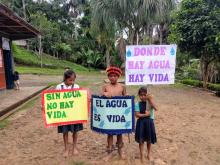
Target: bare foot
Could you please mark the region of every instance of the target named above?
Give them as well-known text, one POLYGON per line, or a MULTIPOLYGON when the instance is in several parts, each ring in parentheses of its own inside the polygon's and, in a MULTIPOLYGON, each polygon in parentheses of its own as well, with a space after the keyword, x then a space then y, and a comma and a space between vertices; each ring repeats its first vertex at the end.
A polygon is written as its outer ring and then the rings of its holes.
POLYGON ((63 155, 65 158, 68 157, 68 152, 69 154, 68 150, 65 150, 63 154, 63 155))
POLYGON ((148 154, 147 157, 147 158, 150 162, 151 159, 150 154, 148 154))
POLYGON ((140 157, 140 162, 143 163, 144 163, 143 156, 141 159, 140 157))
POLYGON ((126 156, 125 158, 125 154, 122 150, 120 154, 119 155, 119 156, 121 160, 125 160, 126 156))
POLYGON ((106 151, 109 155, 113 150, 113 148, 111 147, 107 147, 106 151))
POLYGON ((72 155, 78 155, 79 152, 78 151, 76 148, 73 148, 72 155))

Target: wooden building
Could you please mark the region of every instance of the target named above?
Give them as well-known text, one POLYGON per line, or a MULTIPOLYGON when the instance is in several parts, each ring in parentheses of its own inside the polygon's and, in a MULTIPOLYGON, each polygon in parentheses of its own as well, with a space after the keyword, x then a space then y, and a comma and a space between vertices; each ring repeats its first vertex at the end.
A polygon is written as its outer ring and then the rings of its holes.
POLYGON ((3 89, 13 89, 14 85, 13 79, 14 65, 14 60, 11 48, 12 41, 15 40, 20 40, 32 38, 36 37, 40 35, 39 31, 29 24, 6 6, 0 3, 0 90, 3 89))

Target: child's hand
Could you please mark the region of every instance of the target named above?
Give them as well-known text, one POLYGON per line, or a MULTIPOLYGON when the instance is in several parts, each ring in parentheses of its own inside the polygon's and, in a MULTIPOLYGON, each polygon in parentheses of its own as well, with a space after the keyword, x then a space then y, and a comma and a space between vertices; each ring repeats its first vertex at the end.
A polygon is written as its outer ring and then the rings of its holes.
POLYGON ((150 111, 145 111, 145 115, 148 116, 150 116, 150 111))
POLYGON ((153 95, 151 94, 147 94, 147 99, 149 100, 153 98, 153 95))
POLYGON ((109 98, 112 97, 110 93, 106 92, 103 93, 104 96, 109 98))

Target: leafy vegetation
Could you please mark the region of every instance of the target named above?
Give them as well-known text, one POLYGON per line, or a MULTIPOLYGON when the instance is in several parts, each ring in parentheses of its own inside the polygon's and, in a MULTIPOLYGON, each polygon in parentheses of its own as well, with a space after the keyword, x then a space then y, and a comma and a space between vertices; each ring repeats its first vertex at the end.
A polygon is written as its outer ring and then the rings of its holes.
POLYGON ((208 83, 208 89, 215 91, 220 91, 220 84, 214 84, 208 83))
MULTIPOLYGON (((71 61, 89 67, 104 68, 110 65, 116 65, 123 66, 124 61, 125 47, 126 43, 131 44, 153 43, 160 42, 161 44, 167 42, 168 28, 170 21, 170 12, 175 6, 175 0, 160 0, 156 1, 148 0, 141 0, 133 1, 127 0, 123 1, 95 0, 63 0, 41 1, 28 0, 28 1, 16 0, 0 0, 24 18, 34 26, 41 31, 42 37, 42 52, 49 54, 57 58, 71 61), (158 30, 157 37, 153 36, 153 31, 155 27, 158 30), (127 35, 127 39, 123 36, 127 35), (118 58, 121 62, 118 62, 118 58)), ((39 46, 37 38, 28 41, 29 48, 35 51, 39 51, 39 46)))
MULTIPOLYGON (((181 81, 181 83, 197 87, 203 87, 203 82, 198 80, 186 79, 185 79, 181 81)), ((207 86, 208 89, 214 91, 220 91, 220 84, 216 84, 208 83, 207 86)))
POLYGON ((187 79, 185 79, 181 81, 184 85, 185 84, 197 87, 202 87, 202 85, 203 85, 201 81, 197 80, 187 79))
POLYGON ((158 35, 160 38, 161 45, 165 39, 163 37, 167 30, 165 30, 165 26, 168 22, 169 16, 170 11, 174 8, 175 4, 174 0, 160 0, 156 1, 146 0, 137 0, 133 1, 129 0, 118 1, 100 0, 91 0, 92 14, 92 28, 97 30, 101 41, 107 49, 105 49, 106 63, 108 67, 111 63, 111 57, 110 53, 113 49, 112 46, 116 38, 118 38, 119 52, 120 52, 119 57, 121 57, 121 60, 124 60, 125 48, 125 42, 123 36, 125 32, 127 36, 126 42, 129 44, 141 44, 149 38, 149 43, 152 43, 153 39, 153 28, 159 27, 159 31, 158 35))
POLYGON ((212 62, 220 60, 220 55, 219 50, 220 44, 219 40, 220 32, 220 4, 218 0, 183 0, 180 5, 180 9, 175 12, 173 17, 174 21, 171 27, 171 31, 170 40, 177 43, 180 51, 189 53, 192 57, 200 59, 200 63, 203 83, 203 87, 207 87, 207 85, 209 78, 209 68, 212 62))

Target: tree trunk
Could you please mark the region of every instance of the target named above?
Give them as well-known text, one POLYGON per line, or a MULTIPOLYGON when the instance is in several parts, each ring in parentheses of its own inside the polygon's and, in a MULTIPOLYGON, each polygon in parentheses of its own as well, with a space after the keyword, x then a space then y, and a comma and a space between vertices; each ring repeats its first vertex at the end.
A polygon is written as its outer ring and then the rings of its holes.
POLYGON ((136 36, 136 31, 134 31, 132 39, 132 44, 135 45, 136 45, 136 40, 137 34, 136 36))
POLYGON ((22 4, 23 12, 24 20, 28 21, 27 20, 26 11, 26 7, 25 0, 22 0, 22 4))
POLYGON ((110 67, 110 53, 108 47, 106 50, 106 67, 110 67))
POLYGON ((161 23, 159 26, 159 32, 160 38, 159 36, 160 44, 161 46, 163 43, 163 25, 161 23))
POLYGON ((42 48, 41 35, 39 37, 39 55, 41 58, 41 69, 43 67, 42 54, 42 48))
POLYGON ((149 44, 152 44, 153 40, 153 25, 149 25, 149 44))
POLYGON ((30 50, 30 46, 28 40, 26 40, 26 44, 27 50, 30 50))
POLYGON ((150 40, 149 36, 150 30, 150 25, 147 25, 145 29, 147 41, 148 41, 148 44, 150 44, 150 40))
POLYGON ((208 73, 208 69, 209 65, 210 62, 209 62, 205 60, 201 59, 201 67, 202 71, 203 83, 203 88, 207 89, 208 81, 208 77, 209 77, 208 73))
POLYGON ((117 45, 119 52, 119 57, 123 63, 125 61, 126 47, 126 43, 123 37, 121 36, 119 40, 118 41, 118 45, 117 45))
POLYGON ((131 28, 129 28, 128 35, 128 40, 129 44, 132 44, 133 42, 133 36, 132 32, 133 34, 133 29, 131 28))

